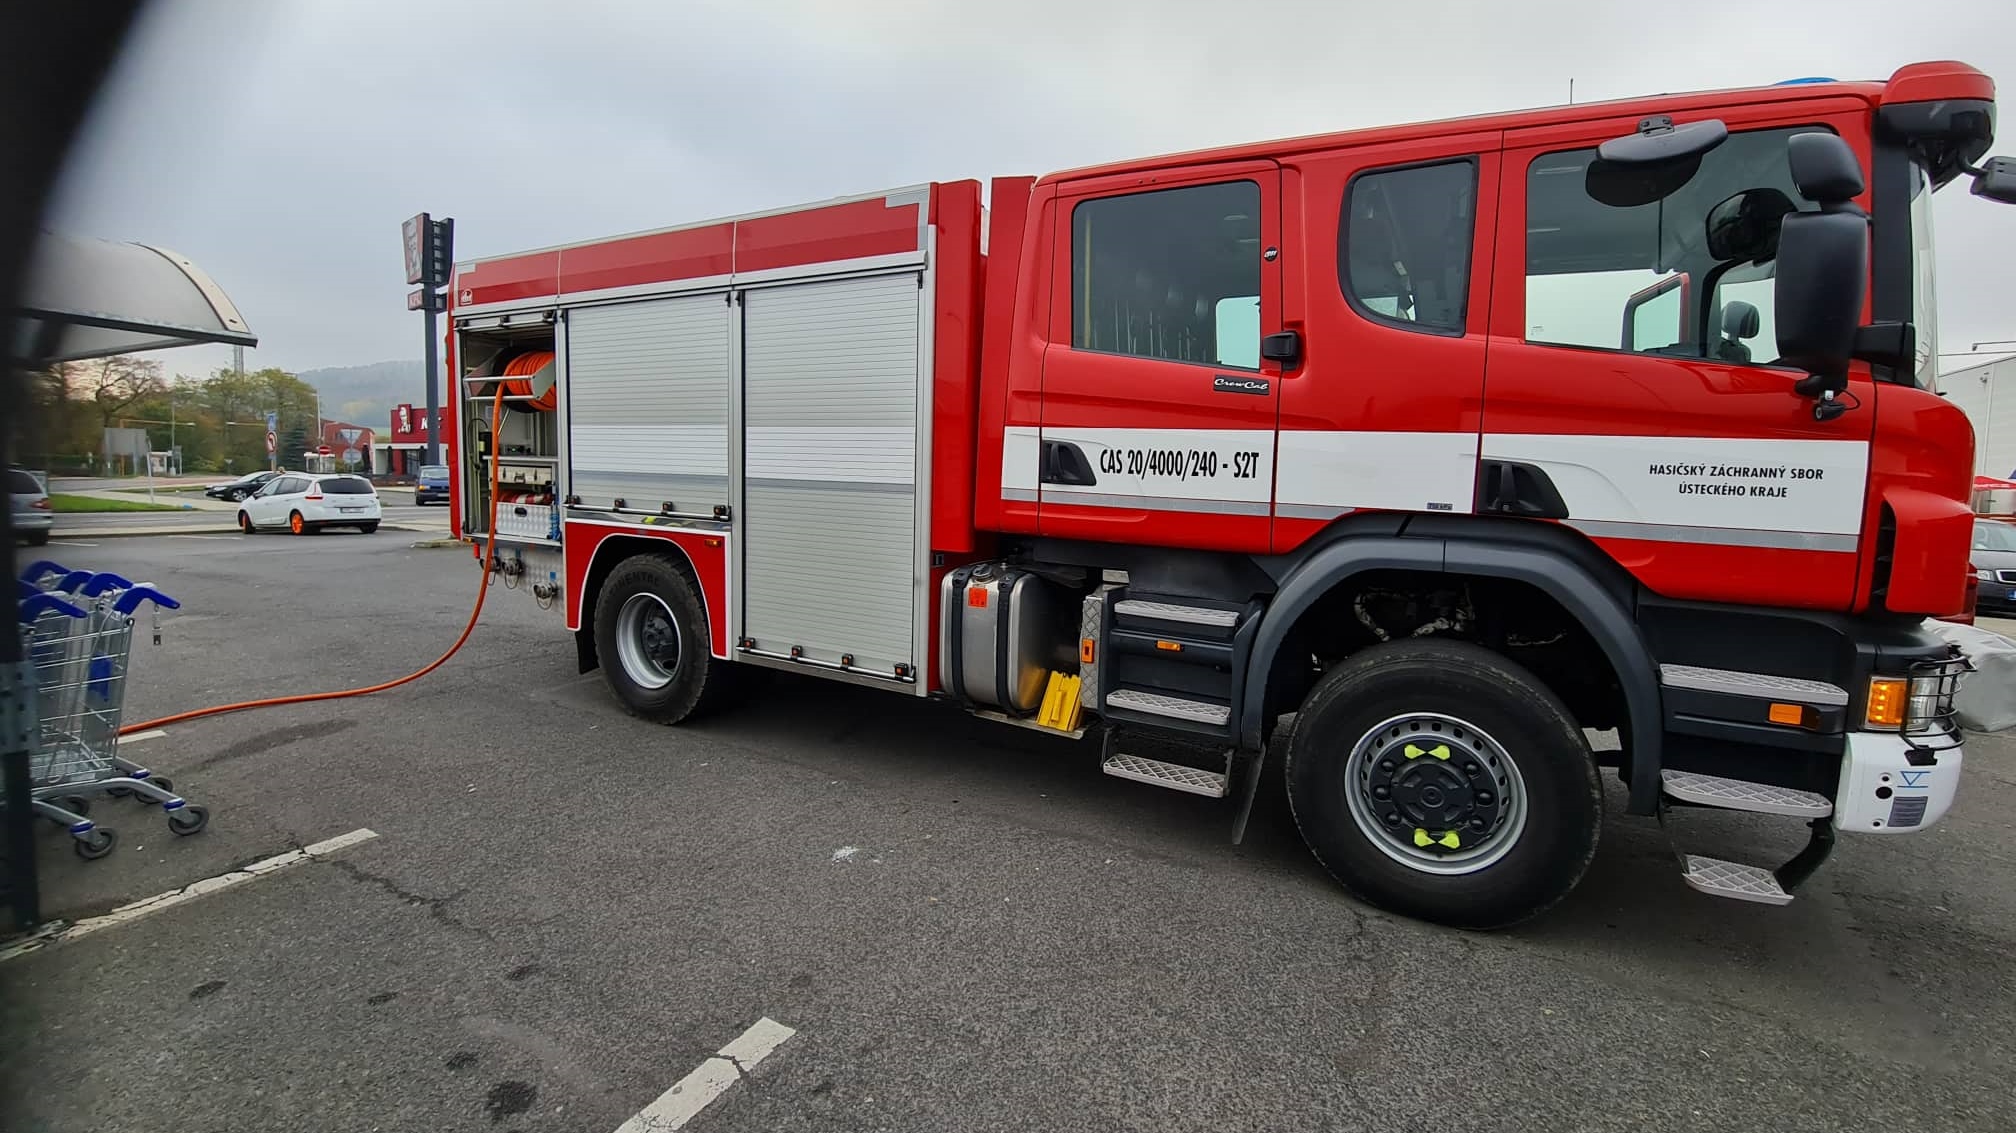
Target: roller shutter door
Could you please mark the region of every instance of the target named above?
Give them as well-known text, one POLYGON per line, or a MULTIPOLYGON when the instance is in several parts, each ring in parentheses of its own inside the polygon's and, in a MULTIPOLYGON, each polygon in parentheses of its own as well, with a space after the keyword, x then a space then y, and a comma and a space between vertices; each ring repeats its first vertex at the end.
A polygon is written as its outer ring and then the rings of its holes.
POLYGON ((916 432, 920 295, 917 275, 904 275, 796 285, 746 292, 744 313, 745 435, 745 506, 735 523, 744 540, 744 632, 762 653, 801 648, 807 657, 830 662, 852 654, 855 665, 888 674, 896 664, 911 665, 915 580, 916 432))
POLYGON ((680 513, 705 514, 728 502, 729 377, 731 337, 730 312, 724 294, 714 294, 572 310, 567 327, 570 490, 587 507, 608 507, 621 498, 629 508, 656 512, 669 502, 680 513))

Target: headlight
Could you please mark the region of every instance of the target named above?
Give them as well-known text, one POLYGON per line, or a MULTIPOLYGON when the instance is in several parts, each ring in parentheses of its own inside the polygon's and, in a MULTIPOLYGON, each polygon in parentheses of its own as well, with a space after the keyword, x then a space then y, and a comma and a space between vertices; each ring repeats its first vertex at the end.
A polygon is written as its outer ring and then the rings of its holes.
POLYGON ((1979 581, 1994 581, 1994 575, 1993 571, 1985 569, 1978 569, 1974 572, 1979 581))
POLYGON ((1959 675, 1964 669, 1956 670, 1912 677, 1877 676, 1870 679, 1865 711, 1865 728, 1872 730, 1901 731, 1911 736, 1939 732, 1942 721, 1951 715, 1959 675))

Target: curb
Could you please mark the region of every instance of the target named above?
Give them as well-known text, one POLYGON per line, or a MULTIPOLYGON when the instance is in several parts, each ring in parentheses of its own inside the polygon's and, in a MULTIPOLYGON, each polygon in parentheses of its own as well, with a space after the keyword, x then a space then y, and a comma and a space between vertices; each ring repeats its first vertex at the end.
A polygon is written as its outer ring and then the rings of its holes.
MULTIPOLYGON (((99 531, 51 531, 51 539, 88 541, 105 538, 182 535, 240 534, 235 522, 227 525, 189 525, 166 528, 147 528, 141 529, 123 528, 99 531)), ((415 533, 431 533, 439 529, 389 523, 381 523, 381 530, 401 531, 415 533)), ((284 534, 279 531, 270 534, 284 534)))

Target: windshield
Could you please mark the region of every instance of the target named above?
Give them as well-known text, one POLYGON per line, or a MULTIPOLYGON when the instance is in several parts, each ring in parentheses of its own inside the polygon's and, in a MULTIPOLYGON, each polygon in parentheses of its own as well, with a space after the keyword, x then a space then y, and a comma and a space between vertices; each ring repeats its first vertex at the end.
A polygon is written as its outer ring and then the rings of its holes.
POLYGON ((1976 522, 1974 530, 1973 549, 1978 550, 2016 552, 2016 526, 1994 522, 1976 522))
POLYGON ((1914 381, 1920 388, 1937 391, 1937 311, 1935 295, 1935 266, 1933 260, 1931 191, 1923 168, 1913 163, 1910 214, 1913 290, 1912 320, 1915 330, 1914 381))
POLYGON ((436 465, 422 467, 419 471, 419 477, 425 479, 446 479, 449 474, 449 470, 446 466, 436 465))

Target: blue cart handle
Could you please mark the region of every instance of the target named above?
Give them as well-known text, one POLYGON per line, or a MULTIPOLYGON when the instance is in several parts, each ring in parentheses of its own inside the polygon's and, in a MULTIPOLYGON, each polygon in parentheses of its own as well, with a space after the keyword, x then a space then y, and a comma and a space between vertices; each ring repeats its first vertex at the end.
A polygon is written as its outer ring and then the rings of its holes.
POLYGON ((54 591, 74 592, 81 586, 86 584, 95 576, 94 572, 83 570, 74 570, 67 573, 52 585, 54 591))
POLYGON ((161 608, 172 610, 179 609, 179 602, 150 586, 137 586, 125 591, 115 600, 113 607, 118 613, 130 615, 139 607, 142 602, 151 601, 161 608))
POLYGON ((22 600, 19 605, 19 621, 23 624, 30 624, 37 620, 43 612, 55 612, 71 618, 84 618, 88 613, 83 609, 54 594, 39 592, 32 597, 22 600))
POLYGON ((132 589, 135 584, 131 581, 111 572, 102 572, 96 574, 75 588, 75 593, 87 597, 97 597, 109 589, 132 589))
POLYGON ((43 577, 52 574, 60 575, 69 573, 69 569, 54 561, 45 559, 29 564, 20 577, 22 581, 31 584, 38 584, 43 577))

